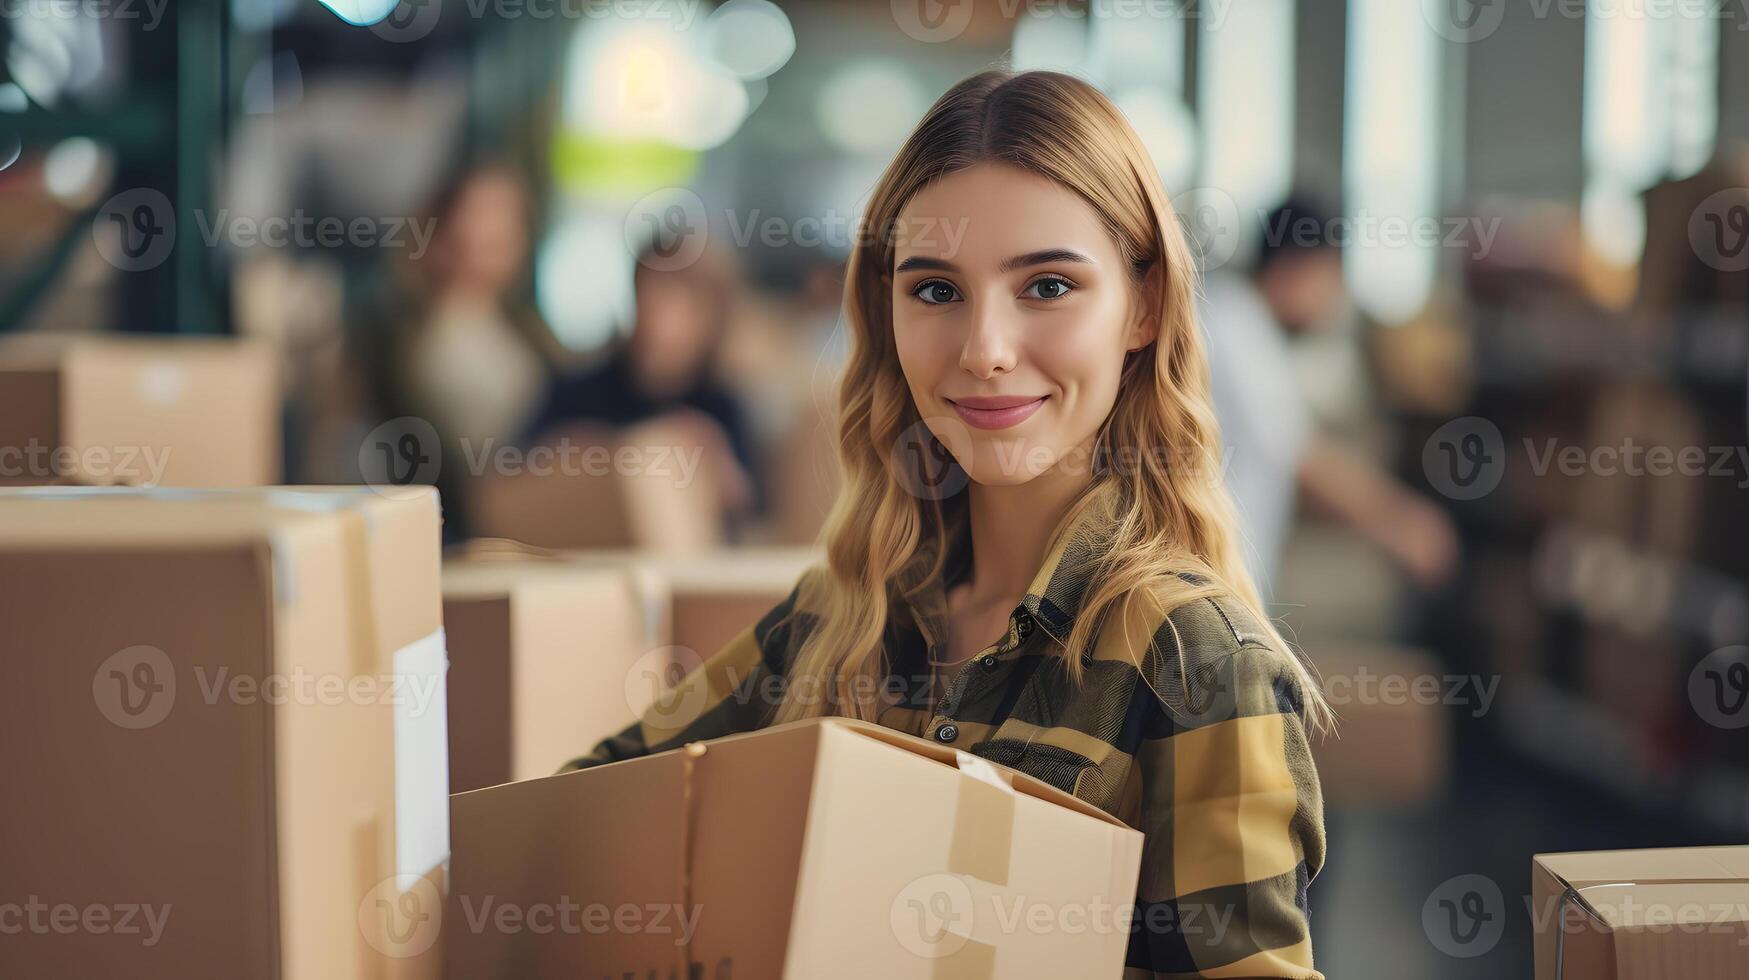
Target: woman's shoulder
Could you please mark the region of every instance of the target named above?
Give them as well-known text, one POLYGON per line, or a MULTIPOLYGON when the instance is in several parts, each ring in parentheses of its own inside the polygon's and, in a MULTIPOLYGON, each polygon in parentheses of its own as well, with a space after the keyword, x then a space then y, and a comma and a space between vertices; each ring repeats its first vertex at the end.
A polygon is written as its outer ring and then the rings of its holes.
POLYGON ((1268 627, 1257 610, 1231 589, 1205 575, 1194 572, 1172 572, 1175 581, 1137 590, 1127 597, 1121 646, 1140 655, 1134 662, 1149 685, 1158 691, 1177 692, 1184 696, 1175 701, 1201 715, 1251 714, 1289 710, 1297 713, 1303 701, 1302 672, 1276 631, 1268 627))

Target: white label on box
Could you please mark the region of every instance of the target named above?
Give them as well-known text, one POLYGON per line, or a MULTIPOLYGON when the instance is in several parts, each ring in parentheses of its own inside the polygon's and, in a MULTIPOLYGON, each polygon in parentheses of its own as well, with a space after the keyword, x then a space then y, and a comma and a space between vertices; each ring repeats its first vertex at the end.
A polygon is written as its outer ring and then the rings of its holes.
POLYGON ((149 404, 162 405, 174 404, 181 400, 185 386, 185 379, 182 367, 174 361, 154 361, 141 367, 136 376, 139 397, 149 404))
POLYGON ((447 655, 444 630, 440 630, 395 652, 393 662, 397 692, 394 721, 397 873, 404 875, 424 875, 449 858, 449 830, 446 685, 447 655))

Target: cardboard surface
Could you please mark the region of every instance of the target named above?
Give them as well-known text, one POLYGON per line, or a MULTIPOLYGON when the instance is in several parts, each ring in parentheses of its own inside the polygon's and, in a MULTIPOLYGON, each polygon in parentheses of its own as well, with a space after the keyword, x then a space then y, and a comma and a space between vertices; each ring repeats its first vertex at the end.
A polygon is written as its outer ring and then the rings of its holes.
POLYGON ((450 644, 450 791, 457 792, 550 774, 584 748, 630 724, 668 682, 669 661, 648 630, 640 592, 629 571, 611 567, 589 568, 531 559, 461 558, 444 565, 444 621, 450 644))
POLYGON ((1535 965, 1537 980, 1733 980, 1749 975, 1749 846, 1542 854, 1533 859, 1533 922, 1536 926, 1535 965))
POLYGON ((16 790, 0 817, 0 902, 39 900, 108 917, 108 928, 27 931, 0 942, 0 976, 420 978, 439 972, 433 934, 418 928, 423 909, 439 910, 444 869, 420 866, 448 850, 443 755, 438 502, 429 489, 384 496, 362 488, 222 491, 38 488, 0 490, 0 615, 9 627, 0 669, 0 778, 16 790), (125 912, 137 928, 150 908, 164 913, 156 936, 118 928, 125 912))
POLYGON ((21 335, 0 341, 0 451, 0 485, 49 484, 215 487, 261 486, 278 481, 280 469, 280 385, 274 353, 263 345, 226 338, 145 338, 110 335, 51 336, 21 335))
POLYGON ((450 977, 662 975, 875 978, 1114 977, 1121 974, 1137 877, 1143 837, 1116 819, 1036 779, 943 746, 863 722, 816 719, 731 736, 639 759, 454 796, 453 891, 443 926, 450 977))
POLYGON ((619 567, 629 569, 639 580, 655 631, 666 635, 668 642, 707 659, 787 596, 809 568, 825 563, 824 549, 812 547, 740 547, 711 549, 685 554, 665 554, 623 549, 566 552, 565 558, 587 567, 619 567))

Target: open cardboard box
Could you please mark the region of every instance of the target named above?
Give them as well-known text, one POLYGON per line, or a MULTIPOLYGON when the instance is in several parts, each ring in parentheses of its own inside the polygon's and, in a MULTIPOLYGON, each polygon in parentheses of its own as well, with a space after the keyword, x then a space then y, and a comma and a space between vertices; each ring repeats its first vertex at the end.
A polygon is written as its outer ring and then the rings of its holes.
POLYGON ((452 796, 451 896, 442 925, 450 978, 654 975, 779 978, 1097 978, 1123 975, 1143 836, 1099 809, 1031 777, 960 751, 862 721, 817 718, 689 745, 656 755, 452 796))
POLYGON ((1538 854, 1533 861, 1533 922, 1535 926, 1535 975, 1538 980, 1741 980, 1749 975, 1749 846, 1735 846, 1538 854))

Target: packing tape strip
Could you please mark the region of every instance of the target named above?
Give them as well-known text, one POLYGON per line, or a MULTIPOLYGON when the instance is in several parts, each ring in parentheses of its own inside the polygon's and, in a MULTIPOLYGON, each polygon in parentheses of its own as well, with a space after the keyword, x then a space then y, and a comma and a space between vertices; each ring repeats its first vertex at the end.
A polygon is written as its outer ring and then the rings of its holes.
MULTIPOLYGON (((1016 801, 1011 779, 988 760, 957 750, 954 757, 961 776, 956 797, 947 871, 1003 886, 1009 882, 1016 801)), ((991 980, 995 975, 995 947, 967 936, 951 953, 933 960, 932 980, 991 980)))
MULTIPOLYGON (((679 893, 683 915, 690 915, 693 907, 691 869, 694 858, 694 829, 697 823, 697 797, 694 777, 696 762, 706 754, 708 747, 705 742, 688 742, 682 748, 681 857, 679 869, 679 893)), ((677 946, 679 977, 691 977, 690 931, 683 931, 682 940, 677 946)))

